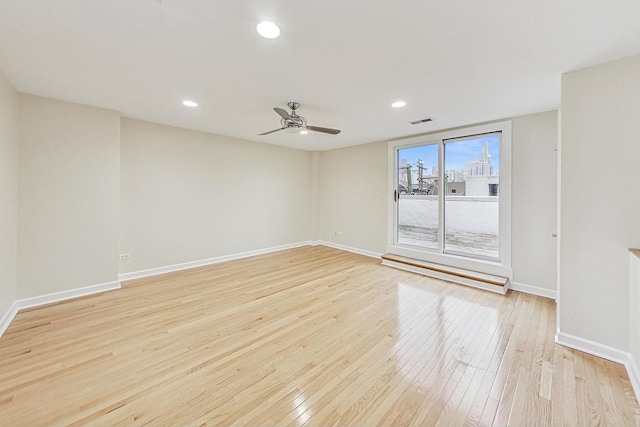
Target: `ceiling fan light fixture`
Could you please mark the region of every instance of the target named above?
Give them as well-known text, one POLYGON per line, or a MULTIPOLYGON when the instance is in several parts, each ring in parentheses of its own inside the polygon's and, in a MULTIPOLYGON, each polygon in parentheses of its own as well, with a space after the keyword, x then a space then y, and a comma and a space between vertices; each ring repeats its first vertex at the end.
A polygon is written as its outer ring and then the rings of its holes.
POLYGON ((273 109, 280 117, 280 128, 269 131, 259 134, 260 136, 267 135, 284 130, 288 133, 294 134, 305 135, 310 131, 334 135, 339 134, 342 130, 308 125, 306 118, 297 114, 296 110, 299 108, 300 104, 296 102, 290 102, 286 105, 291 109, 291 113, 279 107, 274 107, 273 109))
POLYGON ((263 37, 268 39, 272 39, 277 38, 280 34, 280 30, 278 26, 272 22, 268 21, 263 21, 258 24, 256 28, 258 33, 263 37))
POLYGON ((293 134, 301 134, 302 132, 302 130, 306 130, 306 129, 299 126, 290 126, 285 128, 286 132, 293 134))

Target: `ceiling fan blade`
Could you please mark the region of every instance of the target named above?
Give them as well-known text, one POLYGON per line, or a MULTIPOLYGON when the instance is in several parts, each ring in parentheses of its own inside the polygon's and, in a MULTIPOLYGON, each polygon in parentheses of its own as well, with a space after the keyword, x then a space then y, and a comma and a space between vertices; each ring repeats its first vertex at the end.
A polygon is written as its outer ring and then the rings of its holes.
POLYGON ((339 134, 342 130, 313 126, 307 125, 306 128, 307 129, 312 131, 325 133, 334 135, 339 134))
POLYGON ((274 107, 274 111, 278 114, 283 118, 286 119, 290 119, 291 116, 290 115, 287 111, 283 109, 278 107, 274 107))
POLYGON ((259 134, 258 136, 266 135, 282 130, 286 128, 284 127, 277 129, 263 133, 259 134))

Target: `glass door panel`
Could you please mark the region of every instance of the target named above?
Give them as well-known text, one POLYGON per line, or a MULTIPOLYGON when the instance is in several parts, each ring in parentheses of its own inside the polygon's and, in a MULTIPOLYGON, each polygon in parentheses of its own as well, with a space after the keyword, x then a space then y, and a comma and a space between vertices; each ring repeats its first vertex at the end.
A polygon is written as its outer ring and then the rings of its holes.
POLYGON ((501 133, 494 133, 444 141, 444 252, 447 253, 494 260, 500 259, 498 238, 499 222, 499 152, 501 133))
POLYGON ((438 175, 439 153, 439 147, 437 143, 397 149, 397 175, 396 186, 397 208, 397 219, 396 242, 400 244, 404 244, 433 249, 440 249, 439 236, 439 180, 438 175))

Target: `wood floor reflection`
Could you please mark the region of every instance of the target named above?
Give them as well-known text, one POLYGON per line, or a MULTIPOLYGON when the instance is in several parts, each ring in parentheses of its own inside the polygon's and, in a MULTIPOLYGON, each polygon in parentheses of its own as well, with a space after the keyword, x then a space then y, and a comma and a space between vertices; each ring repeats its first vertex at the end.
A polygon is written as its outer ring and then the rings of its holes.
POLYGON ((301 248, 127 282, 123 289, 19 313, 0 341, 0 419, 6 425, 294 425, 470 425, 569 425, 640 425, 640 409, 623 366, 554 344, 555 302, 515 291, 502 296, 382 266, 378 260, 320 246, 301 248))

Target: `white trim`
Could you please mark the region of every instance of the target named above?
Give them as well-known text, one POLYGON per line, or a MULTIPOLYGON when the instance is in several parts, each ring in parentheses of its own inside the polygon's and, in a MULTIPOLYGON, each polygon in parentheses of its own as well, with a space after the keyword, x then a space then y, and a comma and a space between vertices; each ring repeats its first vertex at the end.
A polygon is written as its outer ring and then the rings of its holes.
POLYGON ((556 182, 557 199, 556 200, 556 259, 556 290, 557 294, 556 301, 556 328, 561 329, 561 318, 560 313, 562 289, 561 279, 562 231, 562 199, 561 195, 562 191, 562 120, 562 109, 559 107, 557 118, 557 141, 556 164, 557 175, 556 182))
POLYGON ((518 282, 512 282, 512 290, 539 296, 556 300, 557 296, 557 292, 554 290, 543 288, 538 287, 518 282))
POLYGON ((105 283, 48 294, 39 296, 16 300, 5 314, 0 322, 0 336, 2 336, 16 315, 21 309, 30 308, 77 298, 122 288, 119 281, 105 283))
POLYGON ((624 365, 631 383, 637 400, 640 395, 640 373, 637 364, 630 353, 588 340, 558 331, 555 337, 555 343, 580 351, 605 359, 624 365))
POLYGON ((314 241, 309 243, 313 246, 320 245, 329 247, 366 256, 379 259, 382 255, 381 253, 377 253, 372 251, 365 250, 352 247, 331 242, 325 241, 319 240, 321 241, 314 241))
POLYGON ((625 364, 630 357, 629 353, 620 350, 612 347, 568 334, 558 331, 555 337, 555 342, 561 345, 565 346, 599 357, 621 364, 625 364))
POLYGON ((200 260, 188 262, 161 267, 127 273, 119 274, 117 278, 121 281, 134 279, 177 271, 235 260, 275 252, 290 249, 306 246, 313 245, 309 240, 297 243, 284 245, 239 253, 227 255, 200 260))
POLYGON ((440 279, 455 283, 489 291, 503 295, 505 294, 509 288, 509 283, 505 286, 498 286, 479 281, 453 275, 428 269, 384 259, 382 259, 382 265, 416 273, 423 275, 440 279))
POLYGON ((115 281, 106 283, 88 286, 44 295, 17 300, 16 302, 18 310, 35 307, 81 297, 113 290, 120 289, 121 285, 119 281, 115 281))
POLYGON ((317 241, 304 241, 292 244, 284 245, 262 249, 227 255, 206 259, 167 266, 127 273, 120 274, 118 277, 120 281, 130 280, 134 279, 192 268, 215 264, 259 255, 307 246, 314 246, 321 245, 362 255, 379 259, 382 254, 330 242, 319 240, 317 241))
POLYGON ((18 304, 15 300, 5 313, 0 321, 0 337, 2 336, 13 320, 16 315, 18 311, 18 304))

